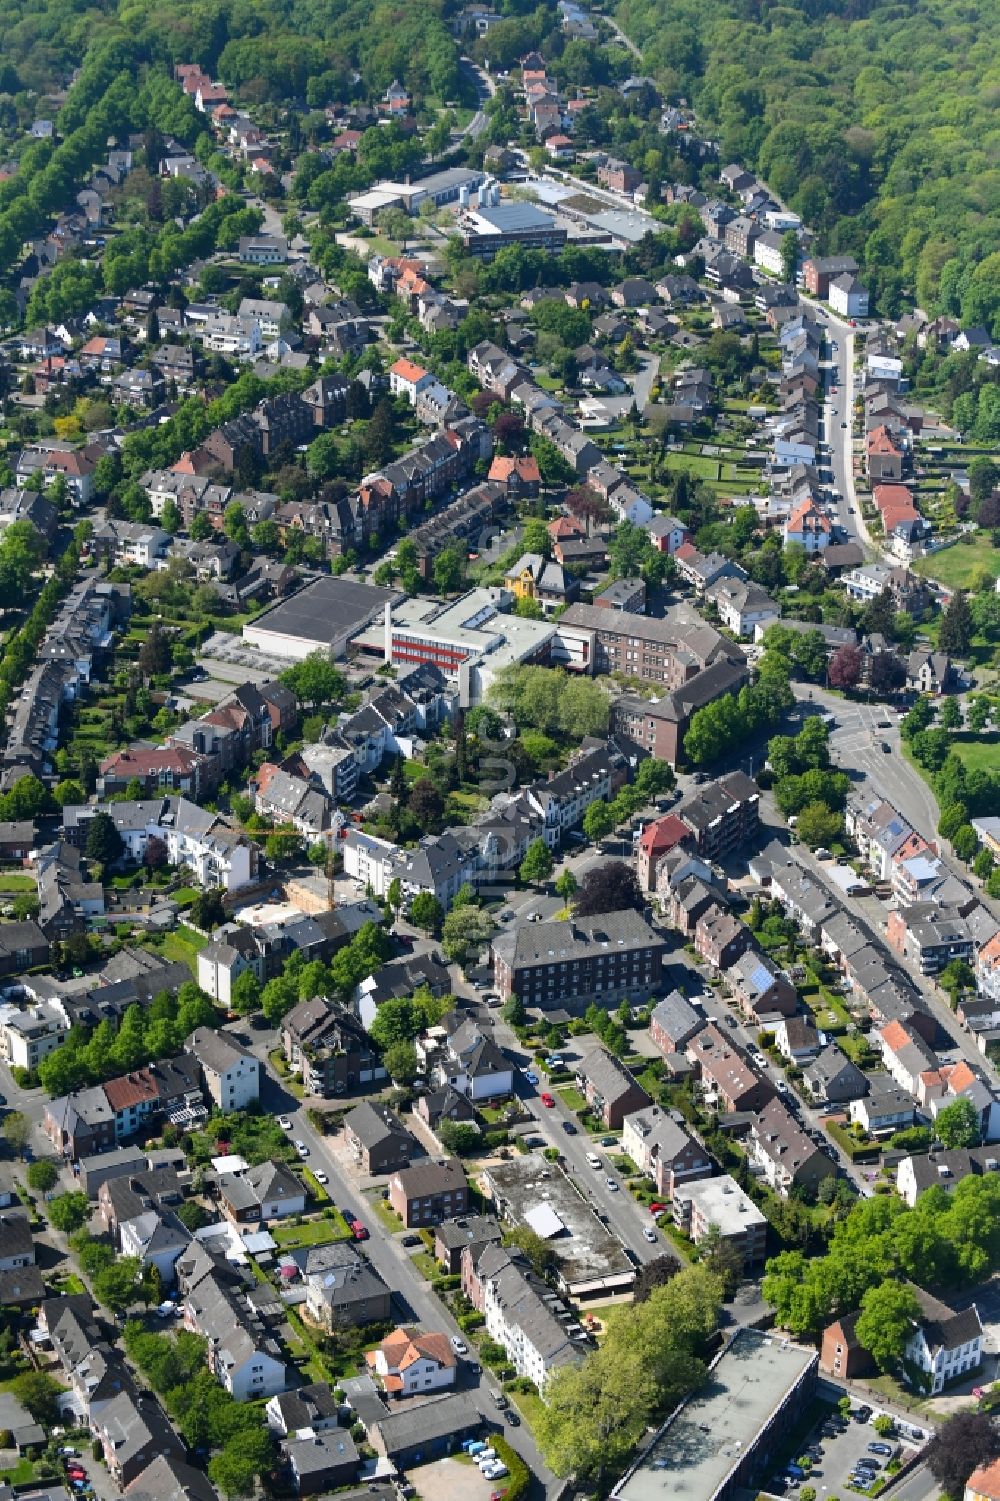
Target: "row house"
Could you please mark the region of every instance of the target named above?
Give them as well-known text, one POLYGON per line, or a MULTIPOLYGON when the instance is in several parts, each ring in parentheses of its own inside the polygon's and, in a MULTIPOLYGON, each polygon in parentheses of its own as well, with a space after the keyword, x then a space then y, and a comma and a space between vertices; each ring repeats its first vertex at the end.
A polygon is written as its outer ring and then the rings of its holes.
POLYGON ((781 1102, 775 1098, 766 1105, 752 1125, 748 1144, 751 1163, 769 1185, 786 1199, 796 1187, 814 1193, 823 1180, 836 1175, 836 1165, 822 1149, 818 1148, 781 1102))
POLYGON ((686 1048, 686 1055, 695 1068, 706 1098, 715 1101, 719 1109, 728 1112, 760 1112, 777 1097, 770 1081, 755 1070, 744 1055, 714 1023, 709 1023, 691 1039, 686 1048))
POLYGON ((90 1087, 50 1101, 45 1107, 42 1129, 62 1157, 76 1160, 113 1147, 119 1142, 136 1135, 150 1123, 161 1118, 183 1117, 188 1120, 205 1114, 199 1068, 193 1059, 180 1057, 160 1061, 99 1086, 90 1087))
POLYGON ((534 1273, 523 1253, 493 1244, 465 1248, 462 1253, 463 1290, 468 1286, 474 1306, 485 1315, 487 1335, 502 1346, 518 1375, 532 1381, 541 1392, 552 1370, 576 1364, 582 1359, 582 1332, 574 1338, 568 1315, 558 1307, 548 1286, 534 1273))
POLYGON ((264 1328, 247 1295, 247 1288, 237 1270, 222 1259, 213 1257, 205 1248, 195 1242, 179 1259, 176 1266, 185 1328, 205 1338, 208 1366, 225 1390, 237 1401, 265 1400, 285 1390, 286 1370, 277 1341, 264 1328))
POLYGON ((559 849, 567 832, 579 826, 588 808, 597 800, 611 801, 617 792, 629 779, 629 762, 616 741, 610 740, 588 744, 561 772, 553 774, 546 781, 533 783, 527 788, 524 796, 527 807, 542 821, 542 835, 550 848, 559 849))
POLYGON ((957 909, 931 902, 919 902, 910 906, 893 910, 889 914, 886 932, 887 942, 895 952, 916 962, 922 975, 936 975, 954 960, 972 961, 976 947, 968 921, 957 909))

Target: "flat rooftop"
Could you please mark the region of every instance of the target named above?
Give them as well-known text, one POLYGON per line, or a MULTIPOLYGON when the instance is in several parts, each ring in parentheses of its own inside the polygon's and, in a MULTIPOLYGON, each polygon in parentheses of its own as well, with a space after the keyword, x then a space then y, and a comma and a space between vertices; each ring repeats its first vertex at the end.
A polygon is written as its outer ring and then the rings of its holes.
POLYGON ((244 636, 254 640, 260 633, 291 636, 325 646, 351 630, 363 627, 390 600, 398 596, 396 591, 332 576, 321 576, 286 600, 265 611, 244 629, 244 636))
MULTIPOLYGON (((394 637, 404 634, 419 643, 448 645, 465 651, 468 656, 489 656, 491 670, 518 662, 541 646, 555 634, 556 626, 550 622, 531 620, 500 612, 499 605, 508 597, 502 589, 472 589, 452 603, 410 597, 392 606, 392 625, 394 637)), ((365 651, 384 652, 384 609, 378 621, 360 632, 351 643, 365 651)))
POLYGON ((612 1494, 624 1501, 712 1501, 785 1400, 819 1362, 816 1352, 757 1330, 742 1329, 716 1361, 705 1387, 674 1413, 612 1494))
POLYGON ((495 205, 483 206, 469 212, 469 217, 477 233, 484 234, 533 232, 553 227, 555 222, 552 215, 532 204, 522 201, 504 201, 495 205))
POLYGON ((621 1243, 603 1223, 559 1167, 532 1153, 490 1167, 486 1177, 503 1202, 509 1219, 531 1225, 546 1238, 557 1258, 559 1271, 568 1292, 574 1296, 607 1291, 628 1291, 634 1282, 634 1267, 621 1243))

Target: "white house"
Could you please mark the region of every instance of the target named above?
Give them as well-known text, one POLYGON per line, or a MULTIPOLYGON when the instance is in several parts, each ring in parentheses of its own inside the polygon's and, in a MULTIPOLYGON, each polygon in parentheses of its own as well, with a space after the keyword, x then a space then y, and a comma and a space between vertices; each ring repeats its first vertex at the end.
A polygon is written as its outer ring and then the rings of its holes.
POLYGON ((163 1285, 171 1285, 175 1280, 176 1262, 191 1243, 191 1234, 172 1212, 151 1209, 133 1218, 119 1224, 119 1237, 122 1256, 137 1258, 143 1267, 156 1267, 163 1285))
POLYGON ((917 1286, 911 1289, 920 1305, 921 1314, 905 1347, 903 1360, 923 1372, 927 1384, 925 1389, 932 1395, 941 1392, 947 1384, 977 1369, 981 1365, 984 1333, 975 1303, 958 1313, 917 1286))
POLYGON ((59 1011, 44 1002, 25 1007, 9 1004, 0 1005, 0 1060, 15 1068, 32 1069, 65 1040, 69 1027, 67 1018, 59 1011))
POLYGON ((507 1096, 513 1093, 513 1067, 491 1036, 483 1034, 473 1020, 458 1026, 434 1055, 432 1063, 432 1079, 438 1088, 449 1086, 472 1100, 479 1101, 507 1096))
POLYGON ((500 1246, 487 1246, 481 1254, 476 1270, 482 1288, 487 1334, 503 1346, 518 1375, 528 1377, 541 1392, 551 1370, 561 1365, 578 1362, 582 1354, 547 1298, 551 1298, 550 1290, 537 1279, 522 1259, 500 1246))
POLYGON ((654 513, 652 505, 640 492, 633 490, 631 486, 623 485, 609 495, 609 504, 612 511, 619 521, 628 521, 638 526, 644 527, 652 520, 654 513))
POLYGON ((367 1353, 366 1360, 370 1370, 379 1377, 387 1394, 396 1398, 434 1391, 454 1385, 457 1372, 457 1360, 446 1334, 434 1331, 421 1331, 411 1327, 400 1327, 387 1336, 376 1349, 367 1353))
POLYGON ((757 238, 754 244, 754 262, 764 270, 775 276, 781 276, 783 272, 783 261, 781 236, 773 230, 769 230, 757 238))
POLYGON ((359 881, 366 889, 370 887, 376 897, 384 897, 392 878, 389 873, 395 856, 399 854, 399 846, 351 828, 341 843, 341 851, 345 874, 359 881))
POLYGON ((259 1102, 261 1061, 241 1047, 226 1033, 203 1027, 190 1034, 185 1043, 185 1051, 193 1055, 201 1068, 206 1088, 216 1107, 224 1114, 244 1110, 259 1102))
POLYGON ((415 405, 419 394, 435 383, 435 377, 425 369, 407 358, 400 358, 389 369, 389 384, 391 395, 405 397, 411 406, 415 405))
POLYGON ((246 969, 252 970, 260 983, 264 982, 265 960, 254 938, 252 928, 229 925, 198 952, 198 985, 212 998, 228 1009, 232 1004, 232 985, 246 969))
POLYGON ((252 883, 256 877, 256 848, 248 838, 222 817, 181 797, 178 802, 174 824, 163 829, 170 863, 176 866, 186 865, 191 871, 197 884, 207 888, 221 887, 230 892, 252 883))
POLYGON ((831 308, 841 316, 847 318, 867 317, 869 310, 869 292, 853 273, 844 273, 831 281, 829 285, 828 299, 831 308))
POLYGON ((714 604, 723 623, 740 638, 752 638, 757 627, 766 628, 780 619, 780 608, 761 586, 749 580, 722 577, 706 589, 706 598, 714 604))
POLYGON ((800 545, 810 554, 824 550, 830 543, 832 535, 832 522, 827 513, 811 496, 807 496, 790 514, 783 528, 783 539, 786 545, 792 543, 800 545))

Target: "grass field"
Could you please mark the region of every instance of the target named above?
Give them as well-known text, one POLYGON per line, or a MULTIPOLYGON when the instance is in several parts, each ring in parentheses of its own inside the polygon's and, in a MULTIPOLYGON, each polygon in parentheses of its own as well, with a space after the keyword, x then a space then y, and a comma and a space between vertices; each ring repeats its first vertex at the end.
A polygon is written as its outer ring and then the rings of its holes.
POLYGON ((924 577, 936 580, 949 589, 968 588, 977 573, 984 569, 994 577, 1000 577, 1000 551, 993 549, 984 536, 982 541, 962 542, 933 555, 916 559, 912 565, 914 571, 924 577))
POLYGON ((1000 737, 994 736, 988 740, 984 739, 968 740, 957 737, 952 741, 952 748, 959 756, 968 770, 979 770, 993 772, 1000 771, 1000 737))
POLYGON ((11 893, 34 892, 36 888, 36 880, 30 875, 11 872, 0 873, 0 893, 11 893))

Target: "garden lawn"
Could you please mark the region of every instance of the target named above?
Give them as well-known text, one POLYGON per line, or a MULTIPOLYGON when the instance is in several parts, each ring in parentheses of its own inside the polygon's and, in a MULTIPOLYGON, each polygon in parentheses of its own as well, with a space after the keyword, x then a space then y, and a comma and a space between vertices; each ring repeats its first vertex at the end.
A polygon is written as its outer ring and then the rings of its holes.
POLYGON ((575 1112, 587 1109, 587 1102, 584 1096, 574 1086, 562 1086, 556 1090, 568 1109, 575 1112))
POLYGON ((181 923, 177 928, 165 935, 163 941, 163 954, 168 960, 187 963, 196 980, 198 971, 198 955, 205 946, 206 940, 194 930, 181 923))
POLYGON ((325 1217, 296 1224, 290 1222, 271 1225, 270 1232, 280 1250, 288 1250, 330 1244, 351 1238, 351 1232, 339 1210, 332 1219, 325 1217))
POLYGON ((989 543, 988 534, 983 533, 980 540, 972 542, 962 542, 929 556, 918 558, 911 564, 913 571, 927 578, 936 580, 949 589, 968 588, 975 574, 984 569, 995 577, 1000 577, 1000 551, 993 549, 989 543))
POLYGON ((36 888, 36 880, 30 875, 11 872, 0 873, 0 893, 11 893, 34 892, 36 888))

